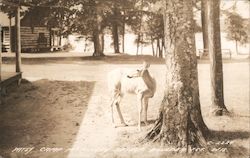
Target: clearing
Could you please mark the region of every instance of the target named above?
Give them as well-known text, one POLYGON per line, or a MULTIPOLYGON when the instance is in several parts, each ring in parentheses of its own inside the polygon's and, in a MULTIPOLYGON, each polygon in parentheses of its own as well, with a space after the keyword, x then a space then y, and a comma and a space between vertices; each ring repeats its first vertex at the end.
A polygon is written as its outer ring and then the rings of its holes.
MULTIPOLYGON (((23 158, 64 158, 121 157, 159 157, 164 155, 171 155, 171 157, 183 157, 184 155, 174 152, 170 152, 170 148, 159 148, 159 144, 149 143, 141 144, 139 142, 151 127, 158 116, 158 112, 163 94, 165 68, 164 61, 150 56, 111 56, 113 57, 98 58, 86 57, 55 59, 48 59, 44 58, 32 59, 33 58, 23 60, 23 75, 25 79, 19 88, 11 86, 6 97, 6 103, 0 107, 0 157, 23 158), (113 128, 111 124, 111 118, 109 101, 109 97, 107 91, 106 76, 108 72, 117 67, 123 67, 138 68, 144 59, 152 62, 149 71, 155 76, 157 83, 157 91, 155 96, 149 102, 148 117, 151 125, 142 127, 142 132, 137 132, 137 112, 136 97, 132 95, 126 95, 121 104, 121 109, 128 127, 113 128)), ((213 117, 209 115, 210 95, 210 83, 209 66, 208 61, 200 61, 198 66, 201 106, 203 116, 206 123, 214 136, 210 143, 214 148, 214 153, 197 152, 196 157, 229 157, 246 158, 249 154, 249 143, 250 139, 249 126, 249 60, 226 60, 224 63, 224 73, 225 103, 228 109, 232 112, 232 116, 213 117)), ((12 60, 8 60, 3 66, 3 71, 14 71, 14 66, 12 60)), ((117 114, 114 119, 118 121, 117 114)))

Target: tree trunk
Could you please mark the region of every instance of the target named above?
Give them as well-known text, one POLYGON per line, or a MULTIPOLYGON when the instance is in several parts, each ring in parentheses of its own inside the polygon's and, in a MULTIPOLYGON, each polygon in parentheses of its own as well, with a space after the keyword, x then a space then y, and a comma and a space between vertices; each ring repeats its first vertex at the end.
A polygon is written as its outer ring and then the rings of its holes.
POLYGON ((85 36, 84 47, 84 53, 86 53, 87 49, 87 42, 88 38, 86 37, 85 36))
POLYGON ((102 20, 101 16, 97 14, 96 17, 96 24, 94 26, 93 34, 94 50, 93 56, 104 56, 103 52, 102 39, 103 38, 101 27, 101 20, 102 20))
POLYGON ((174 0, 165 0, 166 8, 164 17, 165 37, 165 51, 167 71, 166 76, 166 83, 164 97, 161 106, 159 118, 156 123, 154 128, 147 134, 146 138, 155 140, 159 140, 164 143, 171 144, 175 146, 186 148, 188 150, 189 146, 193 147, 202 146, 206 146, 205 134, 209 131, 204 122, 201 114, 199 96, 199 94, 197 64, 196 54, 195 52, 194 25, 192 7, 192 1, 174 0))
POLYGON ((101 40, 101 49, 102 55, 104 53, 105 43, 105 37, 103 33, 100 34, 101 38, 100 36, 101 40))
POLYGON ((201 14, 202 28, 203 42, 204 56, 208 56, 208 50, 207 52, 208 48, 208 11, 207 0, 202 0, 201 3, 201 14))
POLYGON ((222 58, 221 47, 220 26, 220 18, 219 20, 220 12, 220 0, 208 0, 208 19, 209 17, 208 24, 208 38, 209 46, 210 64, 211 84, 211 98, 212 102, 211 109, 212 114, 217 115, 223 115, 224 112, 228 112, 224 103, 223 80, 223 69, 222 58))
POLYGON ((98 9, 101 7, 97 6, 97 2, 95 1, 91 1, 91 3, 93 6, 93 12, 95 13, 94 17, 95 21, 95 25, 94 23, 93 28, 94 26, 93 31, 93 37, 94 47, 94 51, 93 56, 104 56, 102 43, 103 37, 102 29, 101 24, 102 26, 102 20, 103 20, 101 15, 100 14, 101 11, 98 9))
POLYGON ((97 30, 95 31, 94 32, 93 38, 94 44, 94 52, 93 56, 104 56, 103 52, 102 41, 102 33, 101 33, 97 30))
POLYGON ((163 50, 164 46, 163 48, 164 42, 163 41, 165 40, 161 39, 161 43, 159 53, 159 58, 163 58, 163 50))
POLYGON ((235 44, 236 48, 236 54, 238 55, 239 54, 238 49, 238 43, 236 39, 235 42, 236 46, 235 44))
POLYGON ((116 24, 113 24, 113 28, 112 32, 113 36, 114 49, 114 53, 120 53, 119 48, 119 41, 118 28, 116 24))
MULTIPOLYGON (((143 43, 141 43, 141 55, 143 55, 143 43)), ((143 34, 141 34, 141 41, 143 41, 143 34)))
POLYGON ((122 30, 123 28, 122 33, 122 52, 125 53, 125 10, 124 13, 124 18, 123 25, 122 30))
POLYGON ((159 57, 160 55, 160 42, 158 37, 157 40, 157 49, 156 56, 159 57))
POLYGON ((139 52, 140 42, 140 33, 138 34, 137 45, 137 50, 136 54, 137 56, 139 52))
POLYGON ((155 56, 154 41, 154 40, 151 35, 151 41, 152 51, 152 55, 155 56))
POLYGON ((119 46, 119 36, 118 27, 117 20, 118 20, 117 17, 118 19, 117 15, 118 17, 117 13, 118 15, 117 10, 115 7, 114 12, 114 17, 115 17, 112 27, 113 42, 114 44, 114 53, 120 53, 119 46))

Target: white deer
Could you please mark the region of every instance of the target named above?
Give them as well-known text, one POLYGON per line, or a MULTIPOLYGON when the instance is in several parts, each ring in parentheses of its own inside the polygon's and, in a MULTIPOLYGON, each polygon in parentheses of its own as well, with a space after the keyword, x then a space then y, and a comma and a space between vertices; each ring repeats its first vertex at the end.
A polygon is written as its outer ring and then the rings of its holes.
POLYGON ((127 69, 123 69, 119 68, 112 71, 108 74, 108 84, 109 90, 111 94, 111 108, 112 122, 114 126, 113 105, 115 104, 121 123, 123 126, 127 126, 122 115, 120 108, 120 104, 122 96, 126 93, 132 93, 137 95, 138 107, 138 128, 140 132, 141 130, 141 118, 143 108, 144 110, 144 121, 146 125, 148 124, 147 119, 148 100, 154 96, 156 89, 156 82, 154 78, 150 75, 148 69, 151 65, 145 62, 144 61, 142 68, 140 69, 135 70, 127 69))

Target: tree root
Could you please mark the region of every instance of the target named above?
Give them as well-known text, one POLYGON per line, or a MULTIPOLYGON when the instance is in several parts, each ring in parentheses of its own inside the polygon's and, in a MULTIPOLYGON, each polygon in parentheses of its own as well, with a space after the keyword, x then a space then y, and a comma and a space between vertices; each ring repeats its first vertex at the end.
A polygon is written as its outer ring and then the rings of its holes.
POLYGON ((217 108, 212 110, 211 109, 211 114, 215 116, 221 116, 226 115, 230 116, 230 112, 225 108, 217 108))
POLYGON ((145 137, 143 140, 144 141, 148 140, 152 140, 152 138, 154 143, 157 139, 157 138, 160 134, 161 129, 163 124, 163 114, 161 111, 160 116, 156 122, 154 126, 150 131, 145 137))

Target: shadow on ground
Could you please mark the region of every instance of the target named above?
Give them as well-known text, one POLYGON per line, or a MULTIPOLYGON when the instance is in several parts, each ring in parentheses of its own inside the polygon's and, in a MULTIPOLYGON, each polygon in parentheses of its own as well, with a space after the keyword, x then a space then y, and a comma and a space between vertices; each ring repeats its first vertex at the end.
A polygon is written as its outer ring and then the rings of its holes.
POLYGON ((226 140, 231 141, 237 139, 246 139, 250 138, 250 132, 248 131, 209 131, 211 132, 212 140, 220 141, 224 141, 226 140))
POLYGON ((91 82, 79 81, 80 82, 64 81, 39 80, 34 82, 23 81, 20 87, 17 87, 13 85, 8 88, 7 96, 5 98, 5 104, 1 105, 0 112, 0 157, 3 156, 6 158, 11 157, 23 157, 27 158, 46 157, 58 157, 62 158, 68 154, 64 151, 73 145, 77 133, 86 111, 90 97, 91 97, 95 83, 91 82), (15 148, 26 148, 28 147, 33 147, 34 149, 26 155, 24 150, 15 150, 15 148), (47 151, 54 148, 58 148, 58 152, 47 151), (12 152, 14 150, 17 152, 12 152))

